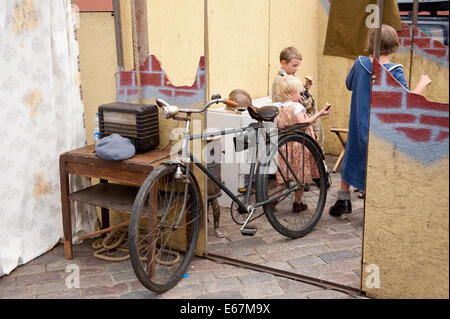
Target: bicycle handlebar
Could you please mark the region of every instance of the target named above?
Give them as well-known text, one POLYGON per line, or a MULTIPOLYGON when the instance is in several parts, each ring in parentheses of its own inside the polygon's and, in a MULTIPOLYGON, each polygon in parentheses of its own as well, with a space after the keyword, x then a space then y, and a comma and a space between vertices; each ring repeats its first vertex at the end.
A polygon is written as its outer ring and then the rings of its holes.
POLYGON ((235 102, 227 99, 218 98, 210 101, 201 109, 181 109, 174 105, 170 105, 165 101, 162 99, 158 98, 157 97, 156 102, 158 106, 163 108, 163 111, 164 117, 168 119, 173 117, 180 112, 185 113, 201 113, 203 112, 213 104, 222 103, 232 106, 237 107, 238 103, 235 102))

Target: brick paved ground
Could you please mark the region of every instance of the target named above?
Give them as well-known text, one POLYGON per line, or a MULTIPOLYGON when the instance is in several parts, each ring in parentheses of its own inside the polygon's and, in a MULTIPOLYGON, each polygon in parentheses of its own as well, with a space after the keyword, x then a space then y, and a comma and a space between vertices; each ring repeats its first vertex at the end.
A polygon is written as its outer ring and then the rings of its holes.
MULTIPOLYGON (((195 256, 188 269, 187 276, 174 288, 160 295, 147 290, 136 279, 129 260, 121 262, 109 262, 93 258, 90 239, 81 244, 74 246, 74 260, 65 260, 63 252, 63 245, 59 244, 55 248, 25 265, 18 267, 10 274, 0 278, 0 298, 160 298, 164 299, 181 298, 196 298, 200 299, 223 298, 241 299, 246 298, 293 298, 298 299, 313 298, 354 298, 342 292, 324 289, 313 285, 265 273, 217 262, 195 256), (68 273, 65 268, 71 264, 79 265, 80 272, 80 288, 68 289, 65 284, 68 273)), ((227 208, 223 208, 220 222, 225 238, 216 238, 211 225, 209 226, 208 251, 254 263, 326 280, 358 288, 360 284, 360 275, 363 211, 363 200, 357 198, 356 193, 352 192, 353 213, 339 218, 328 216, 328 208, 335 202, 340 175, 332 174, 333 184, 329 191, 325 211, 315 229, 303 238, 292 240, 277 233, 270 225, 264 216, 257 220, 258 232, 254 237, 243 237, 239 232, 239 226, 233 223, 227 208)), ((328 166, 331 167, 337 157, 327 157, 328 166)), ((212 215, 210 210, 209 218, 212 225, 212 215)))

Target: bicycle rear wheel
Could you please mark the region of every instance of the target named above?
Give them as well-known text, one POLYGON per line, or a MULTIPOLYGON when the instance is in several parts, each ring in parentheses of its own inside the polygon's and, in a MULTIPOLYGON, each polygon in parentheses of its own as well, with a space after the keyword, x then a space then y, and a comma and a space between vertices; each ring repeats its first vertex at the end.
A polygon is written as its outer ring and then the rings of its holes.
POLYGON ((292 238, 302 237, 309 233, 317 223, 321 216, 325 205, 327 192, 325 167, 320 152, 308 138, 300 133, 281 136, 277 145, 271 145, 269 154, 266 154, 259 166, 257 180, 257 201, 262 202, 280 195, 296 188, 297 190, 270 203, 263 206, 265 214, 273 227, 282 235, 292 238), (318 179, 318 183, 312 182, 312 178, 318 179), (300 199, 302 204, 298 203, 300 199))
POLYGON ((202 208, 200 192, 196 180, 192 175, 188 177, 188 183, 174 177, 177 165, 167 165, 163 164, 151 173, 146 179, 140 188, 133 205, 129 228, 129 243, 130 259, 137 278, 146 288, 156 292, 164 292, 176 285, 181 279, 193 256, 198 238, 202 208))

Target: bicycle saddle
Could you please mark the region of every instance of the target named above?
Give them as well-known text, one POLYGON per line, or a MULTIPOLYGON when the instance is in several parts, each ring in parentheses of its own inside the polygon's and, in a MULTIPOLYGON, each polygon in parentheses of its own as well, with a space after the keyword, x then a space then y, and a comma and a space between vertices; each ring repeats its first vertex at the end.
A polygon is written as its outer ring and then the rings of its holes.
POLYGON ((278 115, 278 107, 271 105, 268 106, 264 106, 257 108, 253 106, 249 106, 248 105, 247 110, 250 116, 254 119, 258 121, 268 121, 273 122, 274 118, 278 115))

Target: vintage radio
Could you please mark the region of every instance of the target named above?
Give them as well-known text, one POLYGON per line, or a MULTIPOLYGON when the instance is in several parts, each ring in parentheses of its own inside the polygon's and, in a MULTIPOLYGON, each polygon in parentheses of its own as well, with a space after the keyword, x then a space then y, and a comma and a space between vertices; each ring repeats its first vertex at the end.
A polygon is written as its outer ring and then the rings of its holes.
POLYGON ((155 148, 159 143, 159 133, 158 110, 156 105, 135 104, 118 102, 102 105, 98 108, 100 136, 102 138, 113 134, 117 134, 130 139, 136 148, 136 153, 142 153, 155 148))

